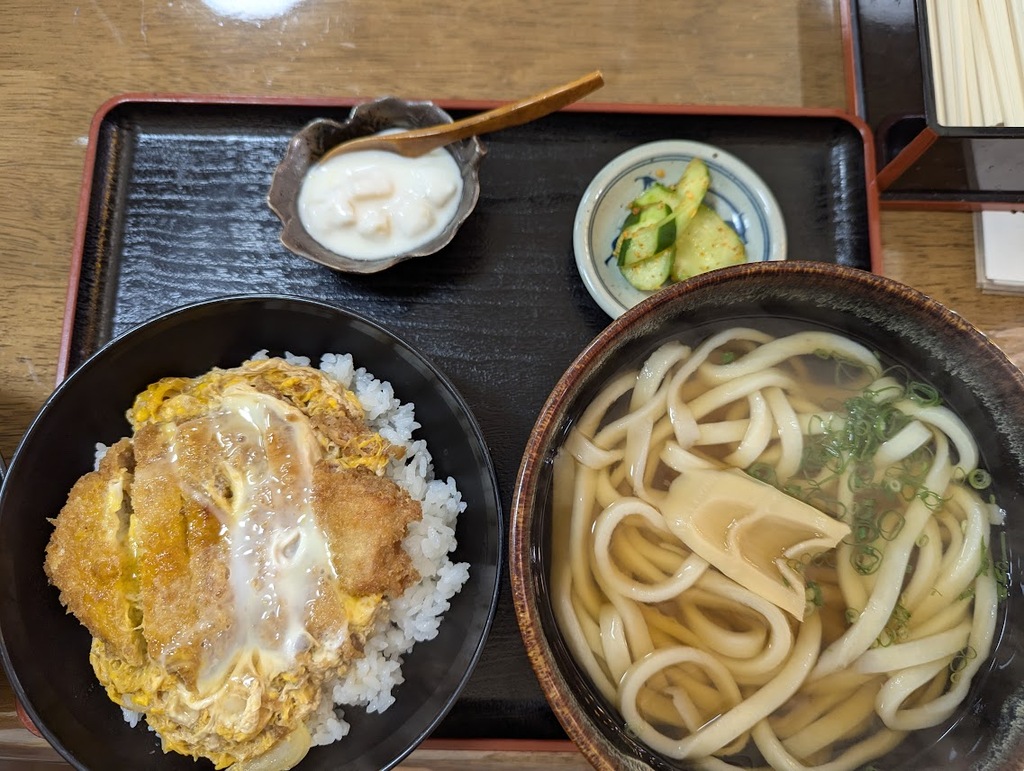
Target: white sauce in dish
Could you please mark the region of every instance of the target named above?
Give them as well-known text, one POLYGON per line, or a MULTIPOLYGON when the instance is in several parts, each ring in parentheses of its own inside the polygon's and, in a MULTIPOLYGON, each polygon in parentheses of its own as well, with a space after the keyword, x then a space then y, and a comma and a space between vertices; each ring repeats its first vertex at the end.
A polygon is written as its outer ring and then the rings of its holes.
POLYGON ((341 154, 311 168, 304 181, 298 199, 299 217, 306 231, 318 242, 335 253, 355 259, 371 260, 405 253, 429 241, 441 233, 454 216, 460 199, 463 182, 457 162, 445 149, 440 148, 417 158, 407 158, 387 151, 371 150, 341 154))

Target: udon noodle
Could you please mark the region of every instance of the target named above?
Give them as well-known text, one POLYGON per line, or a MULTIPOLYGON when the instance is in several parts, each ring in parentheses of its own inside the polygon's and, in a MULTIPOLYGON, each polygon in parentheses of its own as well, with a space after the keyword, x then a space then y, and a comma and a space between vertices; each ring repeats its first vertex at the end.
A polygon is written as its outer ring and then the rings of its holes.
POLYGON ((991 552, 991 530, 1003 513, 977 490, 987 485, 975 441, 961 420, 929 388, 896 369, 886 370, 875 354, 848 338, 822 331, 804 331, 776 338, 752 329, 734 328, 713 335, 693 349, 675 340, 659 347, 637 371, 625 372, 603 387, 576 422, 555 462, 551 584, 555 616, 573 657, 639 740, 662 755, 709 769, 735 768, 741 757, 779 769, 851 770, 891 751, 912 731, 938 725, 953 716, 994 643, 999 583, 991 552))

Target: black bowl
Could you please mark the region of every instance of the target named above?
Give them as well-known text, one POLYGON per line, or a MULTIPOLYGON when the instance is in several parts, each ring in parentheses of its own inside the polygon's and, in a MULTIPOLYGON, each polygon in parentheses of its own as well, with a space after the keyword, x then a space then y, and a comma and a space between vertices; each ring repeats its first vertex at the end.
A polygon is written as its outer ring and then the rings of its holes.
POLYGON ((993 472, 995 497, 1008 513, 1005 533, 1010 563, 1010 595, 1002 604, 994 652, 975 678, 971 692, 954 719, 939 727, 912 734, 898 749, 869 766, 873 769, 1019 769, 1024 752, 1024 597, 1021 584, 1024 550, 1024 499, 1024 375, 987 338, 959 316, 912 288, 870 273, 819 263, 787 262, 734 267, 707 274, 662 291, 617 319, 578 356, 557 384, 541 412, 524 453, 514 494, 510 535, 510 571, 517 618, 532 665, 557 717, 591 763, 600 769, 677 769, 690 767, 649 750, 627 731, 615 708, 603 698, 571 656, 554 620, 549 593, 552 462, 570 427, 603 384, 621 370, 638 365, 664 341, 677 338, 691 345, 730 325, 754 326, 779 334, 811 326, 841 332, 907 367, 913 377, 933 383, 947 404, 972 428, 982 454, 982 466, 993 472))
POLYGON ((344 710, 352 732, 338 743, 312 749, 299 767, 304 770, 345 768, 389 769, 414 749, 442 719, 466 683, 484 645, 497 602, 504 534, 494 470, 481 433, 467 406, 448 380, 415 350, 373 322, 337 307, 293 298, 252 296, 213 300, 164 314, 121 336, 94 355, 56 389, 30 427, 10 465, 0 498, 0 628, 3 663, 17 697, 42 735, 78 768, 182 769, 213 766, 174 754, 162 754, 156 736, 142 725, 132 730, 98 683, 88 661, 90 636, 74 617, 66 614, 43 571, 44 550, 52 528, 47 519, 58 514, 75 479, 92 468, 95 442, 111 443, 130 431, 124 415, 138 390, 166 375, 198 375, 214 366, 233 367, 260 349, 310 356, 315 363, 323 352, 352 353, 355 364, 390 382, 401 402, 414 402, 420 428, 413 436, 427 440, 438 478, 453 477, 468 506, 457 527, 458 547, 451 559, 470 563, 470 579, 453 599, 434 640, 417 644, 402 666, 406 681, 393 691, 397 701, 383 714, 367 714, 358 707, 344 710))

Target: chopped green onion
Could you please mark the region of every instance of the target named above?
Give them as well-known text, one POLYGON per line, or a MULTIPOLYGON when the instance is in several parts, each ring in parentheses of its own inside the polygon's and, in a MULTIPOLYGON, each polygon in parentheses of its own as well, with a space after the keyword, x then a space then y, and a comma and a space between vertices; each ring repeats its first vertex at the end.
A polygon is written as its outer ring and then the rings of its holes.
POLYGON ((833 549, 818 552, 812 559, 811 564, 818 567, 831 568, 835 568, 836 565, 835 550, 833 549))
POLYGON ((938 511, 946 500, 942 496, 935 492, 925 489, 923 489, 918 492, 917 497, 924 503, 926 507, 933 511, 938 511))
POLYGON ((819 583, 812 581, 808 581, 806 587, 806 594, 807 602, 816 607, 822 607, 824 603, 823 595, 819 583))
POLYGON ((755 479, 772 485, 777 487, 777 478, 774 467, 766 463, 753 463, 746 471, 747 474, 755 479))
POLYGON ((951 670, 950 683, 956 683, 959 679, 959 675, 967 666, 969 662, 977 657, 977 652, 972 646, 968 645, 967 647, 954 656, 950 663, 950 672, 951 670))
MULTIPOLYGON (((896 541, 906 525, 904 509, 917 499, 931 511, 938 511, 947 501, 941 493, 923 486, 935 461, 935 444, 924 444, 886 468, 876 468, 874 460, 881 446, 897 435, 914 419, 897 406, 908 401, 926 407, 943 403, 936 387, 914 379, 904 366, 895 366, 878 373, 835 352, 820 348, 812 353, 816 358, 832 363, 835 382, 852 393, 854 388, 861 388, 854 396, 825 399, 822 406, 828 413, 811 416, 803 447, 799 472, 786 480, 779 480, 773 466, 757 461, 746 470, 749 475, 850 525, 851 531, 842 542, 850 548, 850 562, 859 575, 876 574, 884 558, 884 542, 896 541), (844 476, 847 489, 835 494, 824 490, 844 476), (867 375, 877 387, 863 387, 867 375)), ((991 485, 991 475, 982 468, 966 473, 961 469, 955 471, 955 479, 981 491, 991 485)), ((1007 596, 1008 560, 995 566, 1001 597, 1007 596)), ((811 559, 813 565, 835 565, 835 550, 811 559)), ((921 533, 914 542, 919 549, 928 545, 929 538, 921 533)), ((791 562, 792 569, 801 570, 804 563, 791 562)), ((725 353, 722 361, 732 361, 733 354, 725 353)), ((990 561, 984 569, 994 567, 990 561)))
POLYGON ((924 406, 935 406, 940 404, 941 402, 938 392, 934 387, 928 384, 915 381, 911 381, 907 387, 907 394, 908 398, 924 406))
POLYGON ((880 531, 874 523, 868 520, 860 520, 855 523, 853 530, 856 543, 869 543, 874 541, 879 537, 880 531))
POLYGON ((878 530, 882 538, 888 541, 893 541, 901 531, 905 523, 905 518, 898 510, 890 509, 882 513, 878 520, 878 530))
POLYGON ((958 601, 973 599, 975 595, 975 590, 973 584, 971 584, 964 589, 957 598, 958 601))
POLYGON ((791 558, 786 558, 786 564, 793 572, 803 575, 805 568, 805 564, 801 561, 797 559, 791 558))
POLYGON ((991 475, 986 470, 979 468, 975 468, 967 477, 967 481, 970 486, 977 490, 982 490, 988 488, 991 483, 991 475))
POLYGON ((874 643, 875 647, 887 647, 906 638, 908 631, 908 627, 911 614, 907 608, 898 602, 894 608, 887 624, 874 643))
POLYGON ((881 564, 883 556, 881 552, 872 546, 865 544, 857 545, 851 554, 851 563, 857 572, 863 575, 870 575, 877 571, 881 564))

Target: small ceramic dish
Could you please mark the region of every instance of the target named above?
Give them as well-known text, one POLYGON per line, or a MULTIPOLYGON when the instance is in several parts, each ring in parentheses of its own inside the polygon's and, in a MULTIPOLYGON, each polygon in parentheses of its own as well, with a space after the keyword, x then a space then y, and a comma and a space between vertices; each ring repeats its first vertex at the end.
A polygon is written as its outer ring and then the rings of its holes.
POLYGON ((455 211, 442 231, 428 241, 403 252, 372 259, 358 259, 334 252, 317 241, 305 228, 299 216, 299 195, 306 175, 327 151, 347 140, 391 129, 417 129, 453 122, 451 116, 431 101, 406 101, 392 96, 353 106, 347 121, 316 119, 300 130, 290 142, 283 158, 274 173, 268 195, 268 204, 283 223, 281 242, 289 250, 333 269, 357 273, 375 273, 412 258, 436 253, 449 243, 476 205, 480 192, 478 166, 486 150, 476 137, 455 142, 445 148, 457 162, 463 182, 461 196, 455 211))
POLYGON ((595 176, 582 197, 574 223, 574 251, 578 270, 589 292, 601 308, 614 318, 653 294, 635 288, 627 282, 616 265, 613 251, 631 202, 645 189, 657 181, 671 185, 679 179, 688 163, 695 157, 702 159, 710 171, 711 185, 703 201, 738 232, 745 245, 748 263, 786 259, 786 231, 780 208, 768 186, 743 162, 717 147, 693 141, 667 140, 640 145, 616 157, 595 176))

